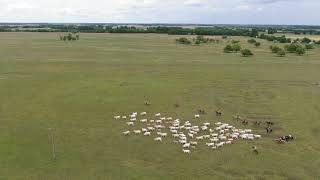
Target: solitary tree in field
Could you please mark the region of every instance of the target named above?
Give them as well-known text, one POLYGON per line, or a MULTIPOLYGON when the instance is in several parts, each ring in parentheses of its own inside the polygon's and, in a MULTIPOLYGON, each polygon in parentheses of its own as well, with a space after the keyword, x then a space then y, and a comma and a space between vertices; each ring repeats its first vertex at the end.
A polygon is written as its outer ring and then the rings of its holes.
POLYGON ((252 50, 246 49, 244 49, 242 50, 241 51, 242 56, 246 57, 251 56, 254 54, 250 51, 252 50))
POLYGON ((277 51, 277 55, 281 57, 283 57, 287 54, 286 53, 283 49, 279 49, 281 50, 277 51))

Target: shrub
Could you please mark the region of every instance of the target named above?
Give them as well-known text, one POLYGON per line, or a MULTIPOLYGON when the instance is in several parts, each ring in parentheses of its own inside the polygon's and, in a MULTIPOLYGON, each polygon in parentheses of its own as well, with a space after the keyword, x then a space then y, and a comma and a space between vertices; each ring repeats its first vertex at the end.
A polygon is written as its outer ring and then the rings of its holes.
POLYGON ((301 47, 297 47, 296 49, 296 53, 297 55, 301 55, 305 54, 305 48, 301 47))
POLYGON ((294 44, 287 45, 285 46, 285 50, 290 53, 296 53, 296 50, 299 48, 304 48, 302 46, 296 43, 292 43, 294 44))
POLYGON ((247 42, 251 44, 255 44, 256 42, 256 40, 254 39, 249 39, 247 42))
POLYGON ((241 44, 232 44, 232 47, 233 51, 238 52, 242 49, 240 45, 241 44))
POLYGON ((261 43, 260 42, 256 42, 255 45, 257 47, 261 46, 261 43))
POLYGON ((283 49, 281 49, 277 51, 277 55, 281 57, 283 57, 287 54, 286 53, 283 49))
POLYGON ((282 50, 280 47, 276 46, 270 46, 270 48, 272 52, 273 53, 277 53, 281 50, 282 50))
POLYGON ((184 44, 188 45, 191 44, 191 41, 188 39, 184 37, 180 37, 182 38, 176 39, 176 42, 180 44, 184 44))
POLYGON ((244 49, 242 50, 241 51, 242 56, 246 57, 251 56, 254 54, 250 51, 252 50, 246 49, 244 49))
POLYGON ((225 53, 229 53, 233 52, 233 49, 231 45, 227 45, 226 47, 225 45, 224 51, 225 53))
POLYGON ((309 50, 314 49, 314 46, 311 44, 306 44, 305 47, 305 49, 309 50))
POLYGON ((232 44, 236 44, 240 42, 239 40, 232 40, 231 42, 232 44))

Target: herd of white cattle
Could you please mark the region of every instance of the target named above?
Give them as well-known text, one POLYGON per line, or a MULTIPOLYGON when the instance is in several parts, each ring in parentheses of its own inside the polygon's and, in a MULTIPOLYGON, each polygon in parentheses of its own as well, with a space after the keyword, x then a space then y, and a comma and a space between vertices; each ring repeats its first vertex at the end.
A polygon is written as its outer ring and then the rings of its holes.
MULTIPOLYGON (((239 129, 231 125, 221 122, 217 122, 213 124, 209 122, 202 123, 201 125, 192 125, 190 121, 185 121, 183 122, 179 119, 174 119, 171 117, 162 117, 160 113, 156 113, 153 117, 155 118, 149 119, 146 118, 147 114, 146 112, 139 113, 135 112, 127 116, 126 115, 122 116, 114 116, 114 119, 126 121, 126 123, 129 127, 129 130, 122 132, 123 135, 128 136, 131 134, 147 136, 153 135, 156 142, 160 142, 170 134, 174 138, 173 143, 180 143, 182 147, 182 152, 189 154, 191 153, 191 148, 195 148, 201 142, 206 141, 205 145, 210 148, 215 149, 221 148, 225 145, 234 144, 236 141, 241 139, 246 140, 253 140, 261 138, 261 135, 253 134, 251 129, 239 129), (134 128, 138 126, 141 128, 134 128)), ((197 114, 193 117, 196 119, 200 119, 200 115, 197 114)))

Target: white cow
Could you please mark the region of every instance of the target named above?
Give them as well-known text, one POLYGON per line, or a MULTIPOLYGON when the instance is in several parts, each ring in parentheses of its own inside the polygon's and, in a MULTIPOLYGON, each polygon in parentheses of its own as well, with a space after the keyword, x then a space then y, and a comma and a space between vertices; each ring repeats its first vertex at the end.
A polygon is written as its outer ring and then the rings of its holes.
POLYGON ((195 146, 195 145, 199 144, 195 141, 190 141, 190 144, 195 146))
POLYGON ((190 148, 190 143, 185 143, 183 146, 183 148, 190 148))
POLYGON ((134 130, 134 133, 137 134, 141 134, 141 130, 134 130))
POLYGON ((180 136, 177 134, 173 134, 171 135, 175 138, 178 138, 180 136))
POLYGON ((127 122, 127 125, 132 126, 134 125, 134 122, 127 122))
POLYGON ((140 115, 144 116, 148 114, 146 112, 142 112, 141 111, 140 115))
POLYGON ((197 114, 193 117, 198 118, 200 118, 200 116, 201 115, 197 114))
POLYGON ((190 154, 192 152, 188 149, 186 150, 184 149, 182 150, 184 154, 185 153, 190 154))
POLYGON ((145 123, 147 122, 147 119, 141 119, 140 122, 145 123))
POLYGON ((151 134, 151 132, 146 132, 145 131, 144 136, 150 136, 151 134))
POLYGON ((162 140, 162 138, 160 137, 154 138, 155 141, 157 141, 161 142, 162 140))
POLYGON ((120 119, 122 117, 120 116, 114 116, 114 119, 120 119))
POLYGON ((202 140, 203 138, 203 136, 197 136, 196 139, 198 140, 202 140))
POLYGON ((130 131, 126 131, 122 133, 125 135, 129 135, 130 133, 130 131))
POLYGON ((157 117, 161 116, 161 113, 156 113, 155 116, 157 117))

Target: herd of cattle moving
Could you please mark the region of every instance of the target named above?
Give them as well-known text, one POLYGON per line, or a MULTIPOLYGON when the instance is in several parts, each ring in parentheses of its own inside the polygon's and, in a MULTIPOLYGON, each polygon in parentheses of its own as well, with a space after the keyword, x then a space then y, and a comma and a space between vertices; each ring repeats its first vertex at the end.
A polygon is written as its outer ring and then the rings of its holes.
MULTIPOLYGON (((145 118, 147 114, 146 112, 142 112, 139 114, 141 118, 138 121, 138 113, 134 112, 128 116, 124 115, 125 116, 114 116, 114 119, 119 120, 125 120, 130 130, 124 131, 123 134, 127 136, 131 134, 135 134, 137 135, 142 134, 145 136, 151 136, 153 133, 155 136, 154 141, 160 142, 167 137, 169 132, 174 139, 173 143, 180 143, 182 147, 182 152, 190 154, 191 152, 191 148, 194 148, 202 141, 208 140, 205 144, 212 149, 217 149, 229 144, 233 144, 236 140, 240 139, 247 140, 252 140, 261 138, 261 135, 253 134, 251 129, 239 129, 231 125, 225 123, 219 122, 212 124, 209 122, 202 123, 202 125, 192 125, 190 121, 183 122, 179 119, 174 119, 171 117, 161 117, 161 113, 157 113, 154 115, 155 119, 149 119, 145 118), (133 128, 139 123, 144 127, 137 129, 133 128)), ((201 115, 197 114, 193 118, 199 119, 201 115)))

